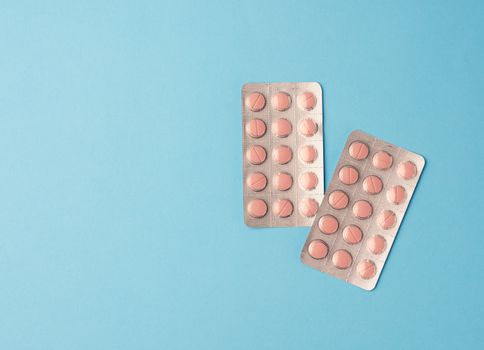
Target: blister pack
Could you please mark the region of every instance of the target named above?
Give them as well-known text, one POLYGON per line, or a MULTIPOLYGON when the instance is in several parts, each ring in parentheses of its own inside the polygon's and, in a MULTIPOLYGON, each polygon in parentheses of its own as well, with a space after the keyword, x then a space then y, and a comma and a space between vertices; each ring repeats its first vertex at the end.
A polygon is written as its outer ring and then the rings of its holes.
POLYGON ((354 131, 349 136, 324 198, 319 209, 301 254, 302 262, 314 268, 367 290, 374 290, 425 164, 424 157, 376 138, 361 131, 354 131))
POLYGON ((311 226, 324 192, 323 143, 322 90, 318 83, 309 82, 307 83, 249 83, 244 85, 242 89, 243 166, 243 179, 244 219, 247 225, 257 227, 290 226, 311 226))

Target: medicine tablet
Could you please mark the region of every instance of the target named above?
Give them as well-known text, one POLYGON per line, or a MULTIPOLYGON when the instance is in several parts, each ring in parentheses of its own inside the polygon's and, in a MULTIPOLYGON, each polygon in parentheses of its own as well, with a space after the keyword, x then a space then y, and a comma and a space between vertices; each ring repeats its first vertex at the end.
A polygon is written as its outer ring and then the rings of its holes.
POLYGON ((263 200, 259 199, 253 199, 248 203, 247 208, 247 212, 251 217, 256 218, 260 218, 266 215, 267 211, 267 205, 263 200))
POLYGON ((396 204, 400 204, 405 201, 406 197, 406 191, 404 187, 397 185, 387 190, 386 195, 387 200, 391 203, 396 204))
POLYGON ((273 151, 272 153, 272 157, 273 161, 279 164, 285 164, 292 160, 292 150, 288 146, 282 145, 281 146, 277 146, 273 151))
POLYGON ((267 179, 265 175, 259 172, 255 172, 248 175, 246 181, 247 186, 252 190, 256 192, 262 191, 267 185, 267 179))
POLYGON ((319 219, 318 226, 321 232, 325 234, 331 234, 335 233, 338 229, 339 225, 338 221, 334 216, 330 215, 324 215, 319 219))
POLYGON ((273 214, 277 216, 283 218, 289 217, 292 214, 293 210, 293 205, 290 200, 284 199, 277 199, 273 204, 273 214))
POLYGON ((309 111, 313 109, 316 105, 316 97, 310 92, 303 92, 297 96, 297 103, 299 108, 303 110, 309 111))
POLYGON ((359 200, 354 203, 353 208, 353 213, 357 218, 362 219, 366 219, 370 217, 372 215, 373 211, 372 205, 368 202, 364 200, 359 200))
POLYGON ((263 136, 266 132, 266 124, 260 119, 251 119, 246 125, 245 129, 247 134, 254 138, 259 138, 263 136))
POLYGON ((302 216, 309 217, 313 217, 316 213, 319 207, 319 206, 315 199, 309 198, 305 199, 303 199, 299 204, 299 211, 302 216))
POLYGON ((275 174, 273 178, 273 187, 278 190, 283 191, 285 191, 291 188, 292 186, 293 181, 292 176, 287 173, 283 172, 278 172, 280 173, 275 174))
POLYGON ((318 179, 317 175, 313 172, 306 172, 301 175, 299 179, 299 183, 302 189, 305 190, 314 190, 316 187, 318 183, 318 179))
POLYGON ((272 96, 271 101, 273 108, 279 111, 284 111, 288 109, 291 105, 291 98, 287 93, 281 92, 279 92, 272 96))
POLYGON ((315 259, 322 259, 326 257, 328 253, 328 248, 326 244, 321 240, 316 240, 318 239, 311 241, 308 246, 308 252, 311 257, 315 259))
POLYGON ((349 200, 348 195, 344 192, 339 190, 335 190, 329 195, 329 199, 328 199, 330 206, 334 208, 335 209, 340 210, 346 208, 348 204, 349 200))
POLYGON ((271 129, 273 134, 276 136, 280 138, 284 138, 290 135, 292 131, 292 126, 291 122, 284 118, 281 118, 274 121, 273 121, 271 129))
POLYGON ((264 95, 258 92, 253 92, 246 97, 245 102, 246 107, 250 109, 251 111, 256 112, 260 111, 265 107, 266 101, 264 95))
POLYGON ((405 161, 405 162, 400 163, 397 168, 397 174, 402 178, 406 180, 410 179, 416 176, 417 174, 417 170, 416 166, 413 162, 409 161, 405 161))
POLYGON ((315 147, 311 145, 306 145, 302 147, 301 147, 299 151, 299 156, 300 160, 306 163, 313 163, 316 159, 318 155, 317 151, 315 147))
POLYGON ((359 175, 358 171, 353 167, 351 166, 345 166, 340 169, 340 170, 338 175, 341 182, 347 185, 351 185, 357 182, 359 175))
POLYGON ((394 212, 390 210, 384 210, 379 214, 378 219, 378 223, 381 228, 385 230, 389 229, 395 226, 396 222, 396 216, 394 212))
POLYGON ((350 253, 346 250, 343 249, 335 251, 332 257, 332 261, 335 267, 339 269, 347 269, 352 263, 352 257, 350 253))
POLYGON ((344 228, 343 233, 343 239, 349 244, 356 244, 358 243, 362 240, 363 234, 361 230, 358 226, 354 225, 349 225, 344 228))
POLYGON ((360 277, 364 279, 369 279, 374 277, 376 273, 376 265, 370 260, 366 259, 361 261, 360 261, 357 266, 357 271, 360 277))
POLYGON ((303 119, 299 124, 298 129, 301 134, 307 137, 310 137, 316 134, 318 129, 318 125, 317 124, 313 119, 307 118, 308 119, 303 119))
POLYGON ((381 170, 385 170, 391 167, 391 166, 393 162, 393 157, 388 153, 384 151, 379 151, 373 156, 372 163, 374 167, 381 170))
POLYGON ((366 177, 364 181, 363 182, 363 188, 366 193, 374 195, 380 193, 383 187, 383 185, 382 181, 378 176, 372 175, 367 177, 366 177))
POLYGON ((263 163, 266 159, 267 155, 266 151, 262 146, 256 145, 251 147, 246 151, 246 157, 249 162, 254 165, 258 165, 263 163))
POLYGON ((355 141, 350 145, 349 149, 349 153, 351 157, 357 160, 361 160, 365 159, 368 155, 369 153, 369 149, 367 145, 361 142, 357 141, 355 141))
POLYGON ((375 255, 378 255, 384 252, 386 248, 386 242, 385 238, 380 235, 372 235, 368 240, 366 244, 368 250, 375 255))

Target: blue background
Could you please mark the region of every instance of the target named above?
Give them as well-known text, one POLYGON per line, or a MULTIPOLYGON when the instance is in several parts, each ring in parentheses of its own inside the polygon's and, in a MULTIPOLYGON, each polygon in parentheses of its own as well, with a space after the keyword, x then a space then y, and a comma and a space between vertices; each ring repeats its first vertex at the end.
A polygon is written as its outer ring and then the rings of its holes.
POLYGON ((293 1, 177 2, 138 1, 2 2, 0 12, 0 349, 207 349, 386 348, 475 348, 483 344, 483 213, 484 3, 479 1, 293 1), (308 228, 253 230, 243 224, 240 90, 243 83, 253 81, 319 81, 324 89, 326 177, 331 175, 347 135, 357 128, 426 156, 427 165, 376 291, 367 292, 306 267, 298 259, 308 228))

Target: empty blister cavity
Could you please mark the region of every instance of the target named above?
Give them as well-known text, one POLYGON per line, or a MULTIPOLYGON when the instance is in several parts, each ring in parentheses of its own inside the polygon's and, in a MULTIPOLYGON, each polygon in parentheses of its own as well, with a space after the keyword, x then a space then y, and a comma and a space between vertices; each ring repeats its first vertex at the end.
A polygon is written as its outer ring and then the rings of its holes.
POLYGON ((318 270, 332 275, 367 290, 372 290, 376 285, 409 203, 425 163, 421 156, 390 144, 360 131, 354 131, 348 138, 339 160, 331 182, 316 214, 315 219, 301 254, 302 262, 318 270), (328 259, 315 259, 308 251, 308 243, 322 241, 327 249, 328 259))

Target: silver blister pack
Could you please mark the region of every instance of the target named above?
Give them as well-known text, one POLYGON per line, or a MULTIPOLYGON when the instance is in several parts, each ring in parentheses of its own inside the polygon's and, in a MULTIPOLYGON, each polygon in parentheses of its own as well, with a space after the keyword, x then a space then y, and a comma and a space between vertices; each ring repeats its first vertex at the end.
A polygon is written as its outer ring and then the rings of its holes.
POLYGON ((311 226, 324 193, 322 89, 318 83, 310 82, 306 83, 247 83, 242 88, 243 169, 244 220, 247 225, 255 227, 304 226, 311 226))
POLYGON ((361 131, 353 131, 348 138, 341 156, 311 229, 301 254, 302 263, 367 290, 374 290, 425 164, 424 158, 417 154, 378 139, 361 131))

